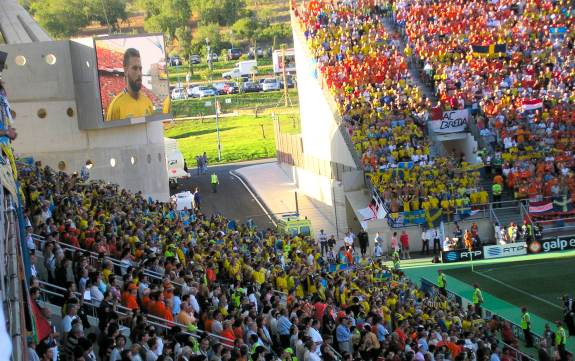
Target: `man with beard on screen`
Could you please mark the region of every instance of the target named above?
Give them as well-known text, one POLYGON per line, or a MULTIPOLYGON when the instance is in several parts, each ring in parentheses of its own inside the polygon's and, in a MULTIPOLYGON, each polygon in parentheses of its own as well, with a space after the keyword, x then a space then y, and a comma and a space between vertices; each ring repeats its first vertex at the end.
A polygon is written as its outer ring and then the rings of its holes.
POLYGON ((124 72, 127 86, 120 94, 116 95, 110 104, 106 116, 106 121, 118 120, 127 118, 147 116, 153 114, 153 105, 150 99, 144 93, 140 91, 142 87, 142 65, 139 51, 133 48, 129 48, 124 52, 123 63, 124 72))

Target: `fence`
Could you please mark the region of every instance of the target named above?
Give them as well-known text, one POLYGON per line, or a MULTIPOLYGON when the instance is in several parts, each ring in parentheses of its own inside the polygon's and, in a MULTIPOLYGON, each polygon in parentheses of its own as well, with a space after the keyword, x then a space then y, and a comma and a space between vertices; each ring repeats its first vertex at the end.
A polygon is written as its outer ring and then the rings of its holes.
MULTIPOLYGON (((63 249, 65 250, 69 250, 73 252, 79 251, 85 254, 89 255, 90 262, 95 266, 99 266, 99 265, 103 259, 111 262, 117 270, 126 269, 129 265, 121 262, 120 260, 107 256, 102 257, 101 255, 95 252, 86 250, 60 241, 52 241, 63 249)), ((147 268, 143 268, 143 273, 152 279, 162 283, 166 276, 154 271, 147 268)), ((45 240, 42 236, 35 234, 31 235, 35 241, 40 242, 44 242, 45 240)), ((182 286, 182 284, 176 282, 170 281, 174 286, 182 286)), ((43 257, 40 252, 37 257, 41 258, 43 257)))
MULTIPOLYGON (((161 330, 163 334, 167 334, 170 329, 175 326, 179 326, 184 333, 197 339, 204 337, 209 337, 213 343, 221 343, 224 347, 233 348, 233 346, 229 345, 230 340, 218 335, 204 331, 199 329, 194 332, 186 331, 188 326, 173 321, 169 321, 151 314, 146 314, 147 323, 153 325, 161 330)), ((54 299, 63 300, 66 289, 43 281, 39 281, 40 285, 40 290, 45 301, 53 301, 54 299)), ((87 300, 83 300, 82 304, 87 313, 87 315, 96 318, 98 317, 98 306, 87 300)), ((114 307, 115 312, 120 316, 119 321, 125 321, 132 312, 131 310, 119 304, 115 304, 114 307)), ((76 291, 75 296, 80 299, 84 299, 82 295, 76 291)))
POLYGON ((355 170, 356 168, 344 165, 340 163, 321 159, 304 153, 302 139, 299 134, 290 134, 282 133, 278 117, 274 115, 272 118, 274 122, 274 128, 276 143, 277 158, 280 162, 308 170, 318 175, 341 181, 343 177, 343 173, 355 170))
MULTIPOLYGON (((515 336, 523 341, 523 333, 521 327, 507 318, 493 312, 482 306, 482 313, 481 317, 484 319, 491 319, 493 315, 508 322, 511 326, 515 336)), ((457 302, 462 309, 467 309, 467 305, 472 304, 471 301, 451 291, 447 290, 447 298, 451 301, 457 302)), ((503 342, 504 346, 515 352, 515 360, 526 360, 535 361, 537 359, 503 342)), ((421 289, 425 292, 435 292, 436 284, 430 281, 425 278, 421 278, 421 289)), ((539 346, 543 337, 533 332, 532 333, 534 345, 539 346)))
MULTIPOLYGON (((252 110, 255 112, 284 105, 284 91, 273 91, 262 93, 246 93, 227 95, 222 95, 203 98, 188 99, 172 101, 172 109, 174 118, 185 117, 192 117, 216 115, 216 99, 220 105, 220 109, 219 114, 231 113, 242 110, 247 111, 252 110)), ((298 106, 299 100, 297 90, 291 88, 288 92, 288 97, 289 103, 293 106, 298 106)))

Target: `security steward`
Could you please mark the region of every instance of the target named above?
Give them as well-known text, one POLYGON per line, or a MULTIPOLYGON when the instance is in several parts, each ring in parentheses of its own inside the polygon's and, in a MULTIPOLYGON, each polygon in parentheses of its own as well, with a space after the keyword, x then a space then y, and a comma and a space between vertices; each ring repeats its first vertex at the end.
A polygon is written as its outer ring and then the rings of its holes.
POLYGON ((219 183, 218 177, 216 173, 214 171, 211 176, 211 182, 210 180, 212 191, 212 193, 217 193, 217 187, 219 183))
POLYGON ((530 315, 528 311, 527 312, 527 307, 523 306, 521 309, 522 313, 521 320, 521 327, 523 331, 524 334, 525 344, 526 347, 533 347, 533 341, 531 331, 530 332, 531 326, 530 315))
POLYGON ((494 183, 492 186, 493 202, 494 203, 493 206, 495 208, 500 207, 501 198, 502 190, 503 190, 501 184, 497 183, 494 183))
POLYGON ((437 286, 438 286, 440 294, 446 297, 447 295, 446 287, 447 285, 447 280, 446 280, 444 272, 442 270, 438 270, 437 286))
POLYGON ((476 282, 473 286, 474 286, 474 288, 472 300, 474 307, 475 313, 481 316, 481 306, 484 301, 481 290, 480 290, 479 286, 476 282))
POLYGON ((557 327, 557 331, 555 333, 555 345, 559 354, 560 358, 560 361, 567 361, 566 342, 566 333, 563 327, 562 322, 558 320, 556 323, 557 327))

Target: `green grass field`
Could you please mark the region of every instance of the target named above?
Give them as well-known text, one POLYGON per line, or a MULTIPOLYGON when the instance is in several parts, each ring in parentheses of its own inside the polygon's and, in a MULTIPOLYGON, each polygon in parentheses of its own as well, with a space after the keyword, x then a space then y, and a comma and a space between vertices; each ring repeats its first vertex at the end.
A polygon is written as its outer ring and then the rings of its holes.
MULTIPOLYGON (((223 95, 218 97, 221 105, 221 113, 229 113, 235 110, 248 109, 255 109, 256 106, 261 109, 280 106, 284 104, 281 101, 283 95, 283 91, 271 91, 273 92, 248 93, 228 95, 223 95)), ((189 116, 187 117, 206 115, 215 115, 214 97, 206 97, 208 98, 178 100, 172 101, 172 110, 175 118, 189 116)), ((298 104, 297 89, 289 89, 289 96, 293 106, 298 104)))
MULTIPOLYGON (((193 120, 176 121, 174 124, 166 126, 165 136, 177 140, 179 148, 190 167, 194 167, 196 163, 195 156, 206 151, 210 164, 224 163, 265 158, 275 157, 276 153, 273 124, 270 112, 257 118, 252 115, 246 115, 230 117, 221 117, 219 121, 222 156, 221 162, 217 158, 217 137, 215 119, 193 120)), ((290 113, 278 115, 283 133, 298 133, 300 129, 299 114, 296 108, 290 108, 290 113)))
POLYGON ((528 307, 530 312, 550 321, 563 318, 560 297, 565 294, 572 294, 574 290, 575 278, 575 257, 562 257, 560 258, 552 258, 488 264, 483 263, 475 266, 473 271, 468 267, 449 269, 445 271, 447 275, 452 276, 470 285, 475 282, 479 283, 481 289, 501 299, 519 307, 524 305, 528 307))

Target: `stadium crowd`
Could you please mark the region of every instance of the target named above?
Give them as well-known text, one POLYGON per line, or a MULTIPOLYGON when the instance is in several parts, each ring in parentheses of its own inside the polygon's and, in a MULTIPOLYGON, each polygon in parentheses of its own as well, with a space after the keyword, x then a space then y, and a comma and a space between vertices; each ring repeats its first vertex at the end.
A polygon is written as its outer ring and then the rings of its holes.
MULTIPOLYGON (((61 360, 283 360, 336 360, 335 349, 347 360, 431 361, 452 360, 514 360, 512 350, 499 345, 499 337, 512 347, 519 344, 509 324, 496 318, 485 322, 473 307, 466 309, 435 289, 420 289, 402 274, 398 261, 392 269, 382 260, 371 261, 363 257, 357 264, 344 247, 338 251, 336 272, 330 270, 315 241, 308 237, 282 235, 271 229, 260 232, 218 215, 209 216, 192 209, 177 210, 174 203, 155 202, 109 184, 89 181, 39 165, 20 170, 19 177, 25 200, 27 243, 32 262, 30 291, 37 327, 37 337, 29 346, 30 359, 52 360, 56 351, 61 360), (67 290, 63 302, 40 294, 41 279, 67 290), (48 301, 62 305, 61 325, 52 325, 48 301), (97 310, 98 332, 88 322, 91 304, 97 310), (88 252, 100 255, 96 261, 88 252)), ((477 112, 483 133, 493 136, 493 160, 499 159, 508 186, 519 187, 515 169, 540 176, 540 184, 557 183, 561 192, 573 185, 573 175, 563 171, 573 161, 570 137, 565 143, 558 132, 572 131, 572 54, 566 54, 571 35, 547 48, 536 31, 538 27, 571 24, 571 18, 561 12, 562 2, 528 1, 516 10, 510 1, 500 0, 496 6, 473 1, 398 2, 393 5, 397 20, 404 24, 414 50, 434 80, 442 109, 473 106, 471 94, 483 91, 477 112), (509 60, 476 58, 461 44, 497 40, 505 35, 509 60), (500 23, 502 32, 477 30, 484 11, 500 23), (521 112, 527 100, 543 100, 542 108, 521 112), (424 48, 432 35, 434 47, 424 48), (538 143, 528 150, 527 139, 538 143), (502 17, 515 13, 513 22, 502 17), (552 67, 542 63, 554 57, 552 67), (545 23, 553 13, 555 22, 545 23)), ((310 1, 298 14, 325 84, 333 94, 366 168, 393 212, 436 208, 455 209, 458 200, 468 205, 486 203, 487 193, 478 186, 479 175, 460 157, 432 158, 423 126, 432 105, 408 79, 408 61, 393 35, 384 31, 384 10, 368 1, 331 3, 310 1)), ((556 348, 545 338, 538 349, 542 358, 550 359, 556 348)))
POLYGON ((456 209, 489 203, 489 195, 480 185, 480 172, 469 165, 462 154, 453 153, 448 157, 432 157, 430 153, 431 141, 425 134, 425 123, 433 105, 409 77, 407 58, 399 48, 398 35, 389 34, 383 25, 386 16, 383 8, 368 1, 322 2, 310 1, 306 10, 299 12, 300 21, 313 55, 317 61, 322 80, 332 93, 361 158, 365 170, 371 174, 372 184, 376 187, 392 213, 435 209, 440 207, 448 214, 456 213, 456 209))
POLYGON ((424 73, 431 81, 439 99, 441 110, 470 109, 486 147, 483 161, 505 177, 504 186, 513 191, 515 197, 539 200, 544 197, 575 196, 575 177, 571 169, 575 164, 573 160, 575 127, 574 116, 575 89, 573 85, 575 62, 573 55, 574 25, 571 6, 565 1, 534 0, 520 1, 503 0, 495 2, 473 1, 391 1, 395 21, 407 35, 409 51, 421 65, 424 73))
POLYGON ((156 202, 100 182, 85 183, 78 177, 39 166, 21 170, 19 175, 26 201, 27 242, 34 264, 30 292, 37 322, 38 337, 29 350, 32 359, 50 360, 56 349, 62 360, 336 360, 332 346, 342 354, 344 360, 439 360, 483 360, 499 358, 511 359, 509 350, 498 345, 497 336, 509 334, 509 324, 496 320, 485 322, 472 308, 465 309, 435 290, 420 290, 401 273, 398 261, 392 270, 382 261, 370 262, 366 259, 344 270, 329 272, 318 246, 311 238, 283 236, 272 230, 256 232, 219 216, 210 217, 189 210, 175 211, 174 204, 156 202), (44 280, 67 289, 64 301, 42 297, 38 277, 46 274, 44 280), (62 305, 61 325, 51 325, 50 310, 42 300, 62 305), (98 331, 93 332, 88 321, 89 304, 96 308, 98 331), (100 254, 96 260, 89 257, 88 250, 100 254), (160 274, 159 279, 150 276, 149 271, 160 274), (120 260, 119 266, 112 263, 110 257, 120 260), (84 250, 71 250, 67 244, 84 250), (120 312, 120 306, 127 308, 127 313, 120 312), (131 330, 126 338, 125 327, 131 330), (200 335, 199 340, 189 334, 200 335), (41 252, 43 262, 38 261, 41 252))

